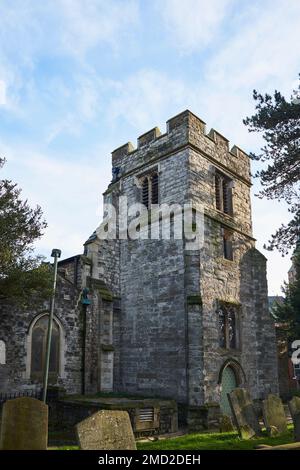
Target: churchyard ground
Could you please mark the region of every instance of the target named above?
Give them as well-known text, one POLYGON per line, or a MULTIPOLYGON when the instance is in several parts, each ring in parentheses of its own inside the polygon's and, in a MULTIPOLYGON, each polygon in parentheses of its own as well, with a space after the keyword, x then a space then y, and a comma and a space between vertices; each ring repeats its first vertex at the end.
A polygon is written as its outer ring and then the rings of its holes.
MULTIPOLYGON (((259 445, 264 444, 273 446, 277 445, 286 444, 294 442, 293 431, 293 425, 288 425, 288 431, 286 434, 276 437, 269 437, 264 430, 263 433, 263 437, 255 438, 248 440, 241 440, 239 437, 237 432, 221 433, 200 433, 186 434, 182 436, 170 438, 161 438, 155 441, 153 437, 148 440, 144 438, 137 441, 137 449, 150 451, 155 450, 254 450, 259 445)), ((55 447, 49 447, 50 450, 79 450, 78 446, 70 445, 59 445, 55 447)), ((55 437, 53 434, 51 438, 55 437)))

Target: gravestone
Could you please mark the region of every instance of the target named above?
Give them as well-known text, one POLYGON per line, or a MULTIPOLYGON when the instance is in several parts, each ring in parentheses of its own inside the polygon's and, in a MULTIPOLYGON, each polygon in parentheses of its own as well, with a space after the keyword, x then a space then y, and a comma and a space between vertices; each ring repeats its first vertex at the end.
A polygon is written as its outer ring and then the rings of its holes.
POLYGON ((269 435, 273 436, 285 433, 287 432, 287 421, 284 409, 282 402, 280 398, 274 395, 270 394, 263 402, 263 415, 266 428, 269 435))
POLYGON ((46 450, 48 439, 48 406, 36 399, 28 397, 23 397, 12 400, 8 400, 3 404, 2 417, 0 443, 0 450, 46 450))
POLYGON ((242 439, 249 439, 254 436, 258 436, 261 435, 261 430, 256 412, 253 403, 247 390, 242 388, 237 388, 228 393, 228 398, 232 411, 235 424, 242 439))
POLYGON ((226 415, 222 415, 220 419, 219 427, 220 431, 220 433, 232 432, 235 430, 230 416, 226 415))
POLYGON ((126 411, 101 410, 76 425, 76 432, 79 445, 82 450, 136 450, 136 444, 128 412, 126 411))
POLYGON ((293 419, 294 429, 294 433, 295 441, 300 441, 300 397, 295 396, 290 400, 288 404, 292 419, 293 419))

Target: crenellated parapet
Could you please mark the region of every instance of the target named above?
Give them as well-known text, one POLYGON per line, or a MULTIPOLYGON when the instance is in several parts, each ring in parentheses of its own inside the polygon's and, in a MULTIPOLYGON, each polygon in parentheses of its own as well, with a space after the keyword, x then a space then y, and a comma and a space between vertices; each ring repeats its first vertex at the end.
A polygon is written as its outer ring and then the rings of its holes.
POLYGON ((192 148, 211 160, 215 164, 232 172, 250 185, 250 163, 248 154, 235 145, 230 150, 229 140, 216 130, 212 128, 209 132, 206 132, 206 123, 190 111, 186 110, 181 113, 173 117, 166 122, 166 132, 162 134, 159 128, 155 127, 137 138, 137 147, 135 148, 131 142, 129 142, 119 147, 112 152, 112 164, 114 168, 118 168, 119 176, 123 176, 147 164, 165 157, 170 154, 185 148, 192 148))

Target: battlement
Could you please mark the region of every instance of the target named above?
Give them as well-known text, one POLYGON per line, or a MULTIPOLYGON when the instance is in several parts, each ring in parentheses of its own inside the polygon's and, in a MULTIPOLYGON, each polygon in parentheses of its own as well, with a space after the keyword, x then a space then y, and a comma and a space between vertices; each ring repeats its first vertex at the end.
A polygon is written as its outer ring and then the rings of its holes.
POLYGON ((248 154, 234 144, 230 151, 229 140, 216 130, 212 128, 207 134, 206 129, 206 123, 201 119, 190 111, 186 110, 169 119, 166 123, 166 132, 162 134, 159 128, 155 127, 138 137, 136 149, 131 142, 129 142, 119 147, 112 152, 112 165, 121 169, 122 174, 133 170, 141 164, 146 159, 148 162, 152 158, 158 158, 169 153, 174 152, 185 145, 189 145, 198 150, 222 165, 226 165, 229 170, 233 170, 242 177, 250 182, 250 166, 248 154))

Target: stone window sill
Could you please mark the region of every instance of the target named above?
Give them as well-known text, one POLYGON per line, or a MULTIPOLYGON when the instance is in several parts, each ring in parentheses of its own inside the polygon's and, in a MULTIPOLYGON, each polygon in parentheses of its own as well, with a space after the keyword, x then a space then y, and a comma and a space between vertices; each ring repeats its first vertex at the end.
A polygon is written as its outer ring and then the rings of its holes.
POLYGON ((240 349, 224 348, 218 348, 217 352, 221 355, 223 356, 227 355, 234 356, 240 356, 242 352, 240 349))

